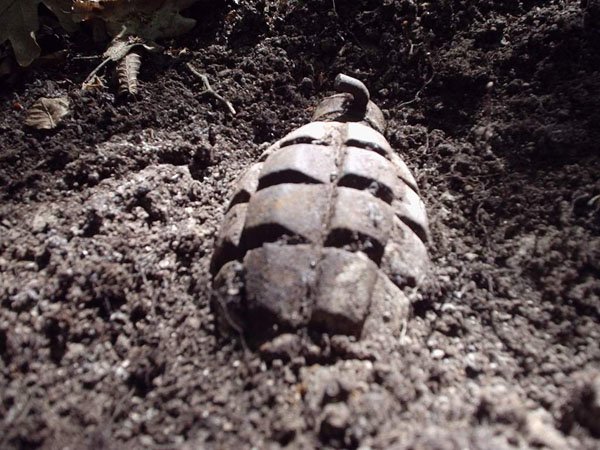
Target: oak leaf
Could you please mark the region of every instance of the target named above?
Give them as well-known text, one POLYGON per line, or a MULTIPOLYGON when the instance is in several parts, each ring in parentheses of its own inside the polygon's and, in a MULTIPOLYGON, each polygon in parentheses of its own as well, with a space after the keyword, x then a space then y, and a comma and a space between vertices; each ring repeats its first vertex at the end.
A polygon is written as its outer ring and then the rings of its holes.
POLYGON ((76 0, 73 5, 74 20, 84 21, 94 19, 100 19, 105 22, 107 32, 112 36, 120 35, 125 28, 127 35, 133 35, 148 40, 179 36, 191 30, 196 25, 196 20, 180 15, 180 11, 190 6, 199 0, 76 0))
POLYGON ((77 30, 78 26, 74 21, 72 12, 73 6, 73 0, 42 0, 45 6, 55 15, 59 22, 62 27, 68 32, 73 32, 77 30))
POLYGON ((17 62, 22 66, 27 66, 40 55, 40 48, 35 38, 34 34, 37 30, 39 26, 37 8, 39 0, 0 0, 0 43, 9 40, 12 46, 17 62))
POLYGON ((72 0, 0 0, 0 43, 10 40, 17 62, 22 66, 28 66, 39 56, 41 51, 36 39, 35 34, 39 27, 38 14, 38 3, 44 3, 56 16, 63 28, 68 31, 74 31, 76 27, 70 16, 72 0))

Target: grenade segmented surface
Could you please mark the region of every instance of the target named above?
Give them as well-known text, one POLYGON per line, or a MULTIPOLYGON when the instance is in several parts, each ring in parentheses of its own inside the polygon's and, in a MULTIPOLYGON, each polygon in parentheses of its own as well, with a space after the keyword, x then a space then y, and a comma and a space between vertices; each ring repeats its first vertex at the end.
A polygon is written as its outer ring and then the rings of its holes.
POLYGON ((417 286, 424 276, 429 262, 425 244, 429 233, 426 213, 414 179, 404 162, 395 154, 382 134, 370 127, 356 122, 312 122, 290 133, 267 150, 259 162, 248 169, 237 182, 216 243, 211 265, 214 292, 213 305, 231 323, 253 336, 275 334, 305 328, 317 331, 366 338, 384 330, 388 333, 398 333, 407 318, 410 303, 403 290, 417 286))

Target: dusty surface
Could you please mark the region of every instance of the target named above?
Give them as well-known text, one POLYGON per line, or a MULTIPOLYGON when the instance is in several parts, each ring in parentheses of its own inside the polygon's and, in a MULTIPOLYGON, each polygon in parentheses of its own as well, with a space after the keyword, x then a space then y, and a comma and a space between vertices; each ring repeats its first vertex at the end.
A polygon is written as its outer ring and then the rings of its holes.
POLYGON ((597 1, 443 2, 325 0, 309 2, 203 2, 189 13, 203 19, 191 35, 165 44, 166 55, 145 55, 139 100, 116 100, 111 89, 82 93, 78 88, 96 62, 78 57, 99 54, 86 31, 72 37, 51 33, 39 42, 49 50, 69 49, 64 66, 33 68, 2 89, 0 112, 0 448, 388 448, 409 449, 512 448, 592 449, 600 446, 600 158, 600 7, 597 1), (317 366, 300 360, 264 362, 244 352, 238 341, 218 339, 208 304, 210 254, 232 180, 259 156, 264 145, 305 122, 319 99, 331 92, 333 77, 340 71, 362 78, 389 119, 388 139, 414 172, 429 211, 432 233, 430 251, 435 267, 430 286, 419 294, 405 335, 369 361, 350 354, 317 366), (23 127, 24 111, 37 97, 68 94, 74 114, 55 132, 35 133, 23 127), (217 100, 198 96, 201 86, 184 64, 190 61, 207 73, 216 89, 232 101, 239 113, 232 118, 217 100))

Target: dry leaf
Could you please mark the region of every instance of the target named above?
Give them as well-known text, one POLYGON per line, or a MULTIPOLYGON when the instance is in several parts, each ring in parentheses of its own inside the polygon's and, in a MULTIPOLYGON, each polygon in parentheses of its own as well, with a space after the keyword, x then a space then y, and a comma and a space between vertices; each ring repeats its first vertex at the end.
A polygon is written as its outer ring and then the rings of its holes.
POLYGON ((67 115, 70 111, 69 99, 65 96, 61 97, 55 98, 47 98, 43 97, 38 99, 27 112, 27 116, 25 120, 25 125, 38 129, 42 129, 46 130, 53 129, 60 123, 63 117, 67 115))
POLYGON ((78 26, 74 21, 72 12, 73 4, 73 0, 41 0, 45 5, 57 18, 61 26, 68 32, 73 32, 77 30, 78 26))
POLYGON ((0 0, 0 44, 9 39, 17 61, 21 66, 28 66, 39 56, 41 51, 34 34, 39 28, 38 13, 38 5, 42 2, 55 14, 63 27, 68 31, 74 31, 76 26, 70 17, 71 0, 0 0))
MULTIPOLYGON (((123 37, 124 31, 124 28, 121 33, 115 37, 103 55, 104 59, 87 77, 83 84, 83 89, 87 88, 90 82, 105 65, 111 62, 117 62, 126 57, 133 48, 140 46, 149 51, 158 51, 160 47, 155 44, 151 45, 146 44, 143 40, 134 36, 123 37)), ((139 66, 137 70, 139 73, 139 66)))
POLYGON ((148 40, 152 40, 167 37, 175 37, 187 32, 195 26, 197 20, 181 16, 179 12, 196 2, 198 0, 76 0, 73 6, 74 20, 82 21, 94 19, 100 19, 104 21, 109 34, 115 36, 126 30, 126 35, 135 35, 148 40))
POLYGON ((132 52, 125 56, 120 62, 117 67, 117 75, 119 87, 118 91, 120 95, 127 95, 125 94, 136 95, 138 92, 138 75, 141 64, 141 59, 139 54, 132 52))
POLYGON ((140 43, 133 43, 130 39, 124 39, 117 36, 111 43, 103 55, 104 58, 115 62, 119 61, 125 57, 132 49, 134 47, 140 43))
POLYGON ((82 89, 87 91, 98 90, 104 89, 106 87, 103 79, 97 75, 93 75, 93 76, 88 78, 82 85, 82 89))
MULTIPOLYGON (((0 44, 7 40, 11 43, 18 63, 22 66, 27 66, 40 55, 41 50, 34 35, 39 26, 37 10, 39 3, 43 3, 55 14, 63 28, 68 31, 74 31, 77 27, 76 22, 93 19, 99 19, 105 22, 107 31, 111 36, 125 35, 135 35, 147 40, 178 36, 190 30, 195 26, 197 20, 181 16, 179 12, 198 0, 0 0, 0 44)), ((114 62, 119 60, 129 52, 125 51, 120 58, 113 59, 114 62)))
POLYGON ((125 57, 133 48, 140 46, 150 52, 155 51, 160 47, 154 45, 147 44, 141 39, 134 36, 122 37, 124 36, 116 36, 113 40, 103 55, 104 58, 115 62, 119 61, 125 57))
POLYGON ((39 27, 37 8, 39 0, 0 0, 0 43, 9 40, 12 46, 17 62, 22 66, 27 66, 39 56, 41 50, 35 38, 34 33, 39 27))
POLYGON ((144 14, 149 14, 161 8, 166 0, 74 0, 72 8, 75 15, 79 16, 80 20, 88 20, 98 18, 105 20, 119 20, 128 15, 133 13, 144 14))

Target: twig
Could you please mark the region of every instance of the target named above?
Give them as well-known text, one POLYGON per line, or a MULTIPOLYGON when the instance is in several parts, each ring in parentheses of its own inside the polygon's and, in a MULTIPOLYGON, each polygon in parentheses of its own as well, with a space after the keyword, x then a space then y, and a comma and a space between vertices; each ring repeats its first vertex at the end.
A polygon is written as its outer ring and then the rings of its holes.
POLYGON ((101 69, 107 64, 113 60, 110 57, 103 60, 87 77, 83 82, 83 86, 86 86, 100 70, 101 69))
POLYGON ((83 84, 87 84, 99 71, 99 70, 111 61, 111 58, 104 58, 101 63, 88 75, 83 84))
POLYGON ((419 100, 421 95, 424 90, 432 81, 435 75, 436 74, 433 70, 431 76, 427 79, 415 95, 412 100, 399 104, 398 107, 399 108, 409 105, 419 100))
MULTIPOLYGON (((85 87, 93 78, 99 71, 102 68, 112 60, 109 56, 102 60, 102 61, 88 76, 83 83, 83 87, 85 87)), ((126 27, 124 25, 121 30, 115 38, 114 37, 112 42, 114 42, 123 37, 126 31, 126 27)))
POLYGON ((398 107, 400 108, 408 105, 420 100, 421 95, 425 89, 433 80, 435 76, 435 69, 431 60, 429 53, 428 52, 427 58, 429 65, 431 69, 431 75, 424 82, 420 89, 416 93, 412 100, 401 103, 398 107))
POLYGON ((205 90, 199 93, 199 95, 203 95, 207 94, 211 95, 218 100, 223 103, 231 114, 235 116, 236 111, 231 102, 227 100, 222 96, 213 90, 206 74, 203 74, 198 71, 189 63, 185 64, 191 72, 202 80, 205 90))
POLYGON ((76 61, 83 60, 96 60, 101 58, 101 56, 99 55, 91 55, 87 56, 75 56, 71 58, 76 61))

